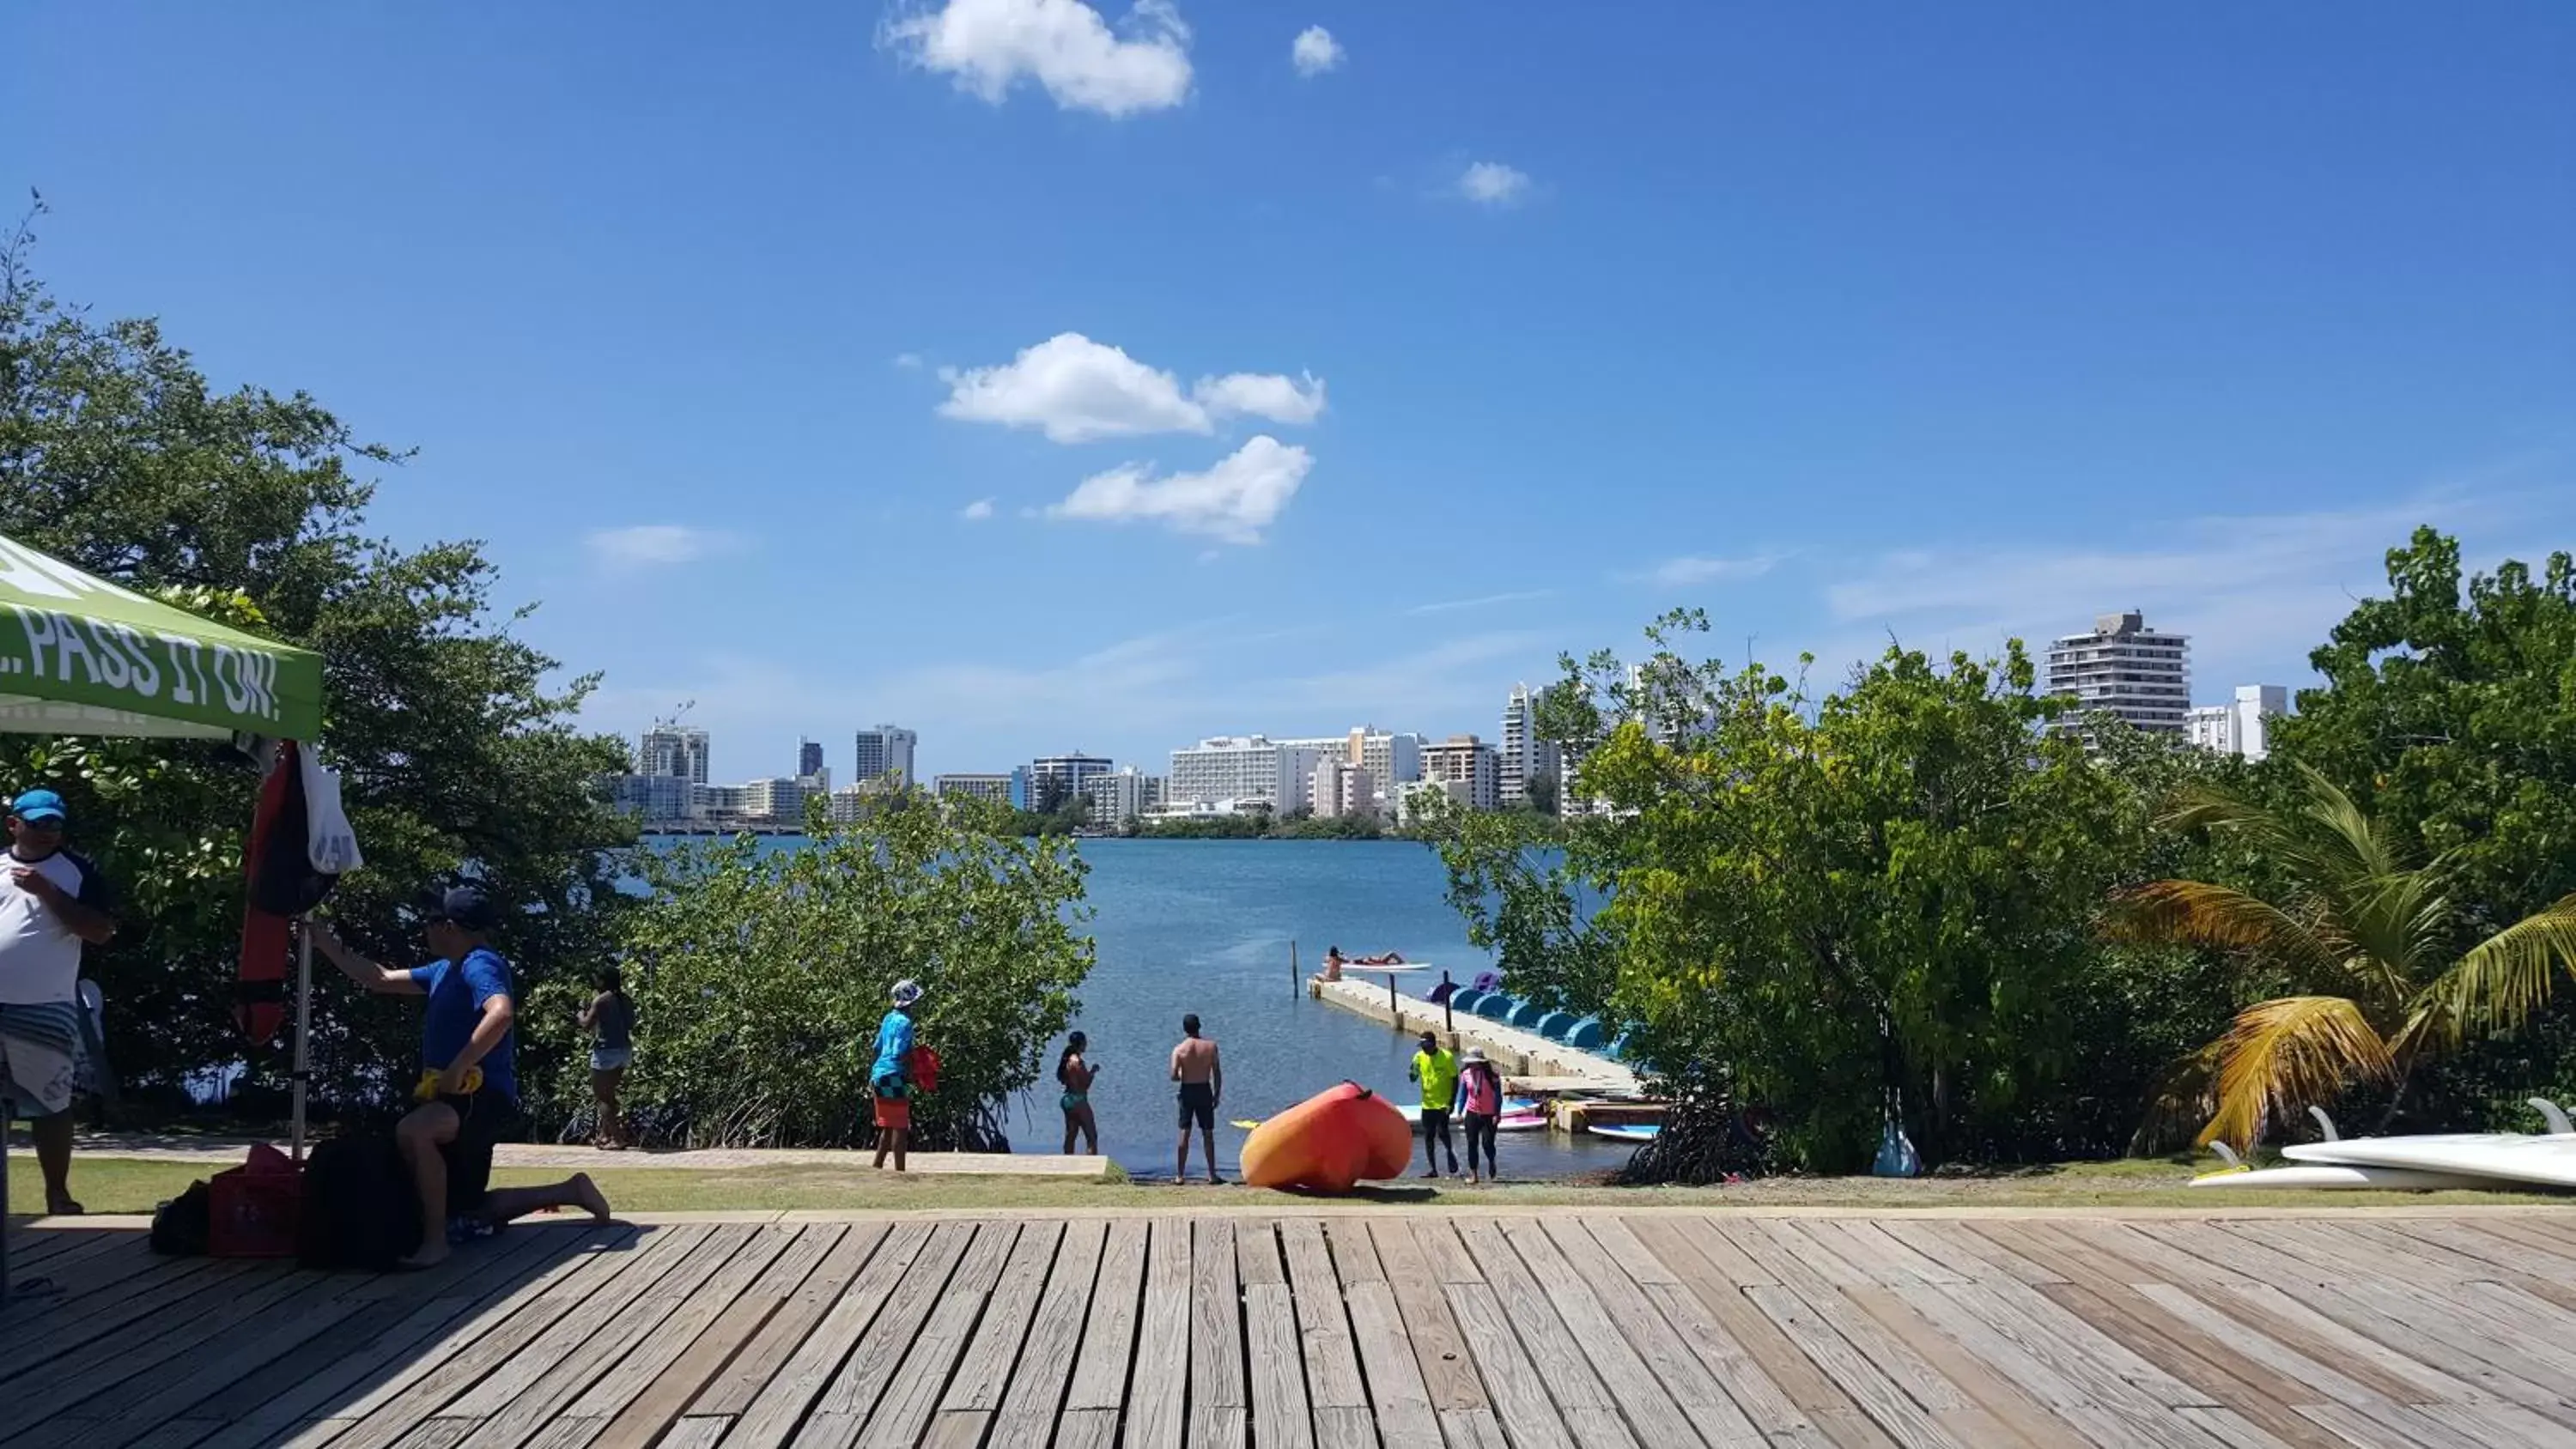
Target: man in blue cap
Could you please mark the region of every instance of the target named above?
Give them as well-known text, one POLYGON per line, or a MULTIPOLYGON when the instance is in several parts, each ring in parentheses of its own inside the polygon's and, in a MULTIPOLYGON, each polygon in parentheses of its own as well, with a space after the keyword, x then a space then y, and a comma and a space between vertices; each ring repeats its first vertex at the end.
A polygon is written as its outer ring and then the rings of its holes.
POLYGON ((17 796, 8 809, 6 851, 0 853, 0 1072, 6 1073, 8 1091, 31 1121, 50 1215, 70 1215, 83 1211, 67 1190, 74 1126, 71 1112, 80 1043, 78 980, 84 945, 104 943, 114 935, 113 890, 88 860, 62 847, 67 820, 63 799, 51 789, 33 789, 17 796))
POLYGON ((513 1052, 514 1001, 510 965, 487 941, 497 915, 483 890, 469 885, 447 891, 426 913, 424 930, 434 960, 411 970, 390 969, 356 954, 328 928, 312 924, 313 945, 352 979, 374 992, 428 997, 423 1036, 428 1098, 400 1120, 395 1134, 422 1203, 423 1242, 401 1265, 426 1268, 447 1257, 450 1223, 496 1226, 532 1212, 558 1207, 581 1207, 605 1223, 610 1205, 585 1173, 544 1187, 491 1189, 489 1183, 495 1146, 521 1124, 513 1052))

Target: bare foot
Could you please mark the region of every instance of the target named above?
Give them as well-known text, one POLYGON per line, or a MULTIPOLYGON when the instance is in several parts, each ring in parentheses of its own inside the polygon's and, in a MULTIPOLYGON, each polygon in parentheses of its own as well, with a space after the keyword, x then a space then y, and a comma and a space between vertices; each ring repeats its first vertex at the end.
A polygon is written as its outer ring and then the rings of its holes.
POLYGON ((49 1197, 47 1203, 47 1213, 51 1216, 80 1216, 86 1212, 82 1204, 68 1197, 49 1197))
POLYGON ((447 1259, 452 1251, 442 1231, 428 1240, 415 1253, 398 1260, 395 1265, 398 1269, 415 1271, 434 1268, 447 1259))
POLYGON ((591 1213, 596 1223, 606 1224, 611 1220, 611 1208, 603 1193, 586 1174, 578 1173, 571 1178, 570 1186, 577 1204, 591 1213))

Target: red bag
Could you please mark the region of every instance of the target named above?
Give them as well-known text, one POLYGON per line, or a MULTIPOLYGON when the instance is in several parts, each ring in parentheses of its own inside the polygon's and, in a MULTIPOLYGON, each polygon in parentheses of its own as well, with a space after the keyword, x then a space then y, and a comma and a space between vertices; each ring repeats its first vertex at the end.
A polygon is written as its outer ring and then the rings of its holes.
POLYGON ((915 1046, 907 1058, 907 1076, 912 1089, 918 1093, 930 1093, 936 1090, 938 1072, 941 1065, 941 1059, 936 1051, 926 1046, 915 1046))
POLYGON ((217 1258, 284 1258, 296 1255, 302 1191, 301 1173, 295 1163, 284 1154, 264 1144, 251 1147, 246 1165, 217 1174, 210 1182, 208 1253, 217 1258))

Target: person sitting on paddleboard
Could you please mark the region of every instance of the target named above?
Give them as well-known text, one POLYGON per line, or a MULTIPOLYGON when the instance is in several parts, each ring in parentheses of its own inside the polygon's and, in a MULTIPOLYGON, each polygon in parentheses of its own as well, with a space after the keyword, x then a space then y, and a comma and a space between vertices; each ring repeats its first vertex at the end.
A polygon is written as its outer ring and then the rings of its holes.
POLYGON ((1337 945, 1329 947, 1323 960, 1322 967, 1317 979, 1324 982, 1337 982, 1341 980, 1346 962, 1337 945))

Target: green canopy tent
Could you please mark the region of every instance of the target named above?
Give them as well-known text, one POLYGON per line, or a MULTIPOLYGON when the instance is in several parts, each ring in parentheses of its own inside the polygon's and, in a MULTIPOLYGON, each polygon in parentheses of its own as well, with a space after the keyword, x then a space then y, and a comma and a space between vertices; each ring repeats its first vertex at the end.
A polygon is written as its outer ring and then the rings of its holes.
MULTIPOLYGON (((202 619, 109 582, 5 537, 0 537, 0 733, 216 739, 250 736, 311 741, 321 727, 322 663, 319 656, 202 619)), ((299 1079, 305 1061, 307 1010, 300 981, 295 1050, 299 1079)), ((0 1214, 0 1301, 8 1294, 5 1214, 0 1214)), ((0 1138, 0 1203, 6 1196, 5 1138, 0 1138)), ((0 1079, 0 1102, 8 1097, 9 1083, 0 1079)))

